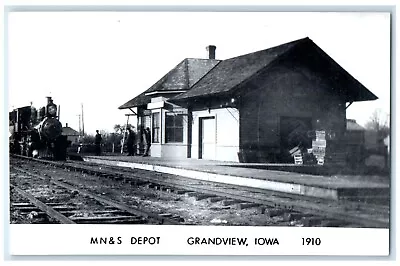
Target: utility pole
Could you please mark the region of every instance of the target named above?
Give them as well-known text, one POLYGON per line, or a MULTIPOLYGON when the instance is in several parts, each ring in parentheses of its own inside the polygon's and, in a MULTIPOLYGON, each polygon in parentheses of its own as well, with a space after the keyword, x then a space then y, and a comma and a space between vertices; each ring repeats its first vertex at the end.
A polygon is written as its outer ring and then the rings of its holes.
POLYGON ((76 115, 79 117, 79 134, 82 135, 81 124, 81 114, 76 115))
POLYGON ((81 105, 81 109, 82 123, 82 134, 84 137, 85 132, 84 131, 84 122, 83 107, 83 102, 81 105))

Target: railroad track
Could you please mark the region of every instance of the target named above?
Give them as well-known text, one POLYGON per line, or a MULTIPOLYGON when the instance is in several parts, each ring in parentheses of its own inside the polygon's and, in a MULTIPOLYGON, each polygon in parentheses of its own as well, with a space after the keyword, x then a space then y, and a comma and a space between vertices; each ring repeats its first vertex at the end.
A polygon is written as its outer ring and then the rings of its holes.
MULTIPOLYGON (((345 210, 354 210, 359 212, 374 213, 378 213, 384 215, 389 215, 390 208, 388 204, 380 204, 366 203, 361 201, 347 200, 342 200, 336 201, 328 199, 282 192, 243 186, 227 184, 223 184, 210 181, 200 180, 202 181, 193 181, 209 186, 243 190, 252 193, 266 195, 272 195, 277 198, 295 200, 301 200, 309 202, 316 202, 319 204, 332 205, 345 210)), ((146 182, 160 183, 164 183, 164 185, 168 186, 168 182, 172 182, 177 186, 181 186, 181 188, 199 190, 191 185, 184 187, 181 181, 189 179, 188 178, 179 176, 173 176, 173 181, 165 181, 162 176, 172 176, 168 174, 153 172, 155 176, 149 178, 132 172, 132 169, 125 169, 121 167, 106 165, 101 165, 101 171, 93 170, 87 167, 99 167, 99 164, 86 162, 80 162, 82 163, 73 164, 72 166, 68 165, 66 167, 72 170, 82 170, 82 172, 95 174, 106 177, 123 180, 126 182, 131 182, 126 180, 123 178, 129 176, 137 180, 142 180, 146 182), (111 172, 107 171, 108 168, 111 172)), ((144 172, 150 172, 145 170, 138 170, 144 172)), ((159 186, 155 185, 153 186, 157 188, 159 186)), ((141 181, 137 181, 138 184, 141 181)), ((290 209, 293 206, 289 206, 290 209)))
MULTIPOLYGON (((11 184, 11 193, 17 193, 23 199, 18 202, 13 202, 11 205, 12 210, 17 210, 22 213, 29 212, 33 217, 47 215, 52 220, 65 224, 82 223, 91 224, 104 223, 116 224, 120 223, 127 224, 167 224, 178 225, 184 222, 181 217, 165 217, 165 215, 152 213, 138 208, 134 208, 121 203, 116 202, 105 197, 100 196, 78 187, 59 181, 55 180, 55 177, 46 176, 42 176, 23 169, 19 167, 13 167, 14 170, 30 178, 35 178, 42 181, 47 185, 48 190, 51 190, 50 194, 63 194, 68 198, 77 194, 97 203, 100 207, 94 211, 82 210, 80 206, 72 204, 65 204, 62 199, 58 199, 58 202, 46 201, 40 199, 32 193, 28 192, 32 187, 22 188, 19 185, 11 184), (82 214, 85 213, 90 215, 76 216, 76 214, 82 214), (51 182, 52 186, 48 186, 51 182)), ((43 190, 45 186, 41 186, 41 194, 43 190)))
MULTIPOLYGON (((301 219, 305 226, 314 226, 318 225, 333 226, 339 226, 343 224, 350 224, 368 227, 389 228, 389 209, 379 206, 372 206, 375 210, 369 211, 371 205, 367 204, 341 203, 320 199, 305 197, 274 192, 258 189, 251 189, 235 186, 223 185, 216 183, 204 181, 199 181, 187 182, 187 178, 175 176, 172 178, 165 178, 166 174, 162 174, 151 172, 151 175, 138 174, 128 170, 115 167, 103 166, 95 165, 86 163, 52 162, 33 159, 39 162, 53 165, 59 167, 88 174, 96 175, 106 178, 110 178, 132 184, 135 186, 145 186, 159 190, 181 194, 185 194, 200 200, 206 200, 210 202, 221 202, 225 205, 234 205, 237 209, 254 208, 258 208, 261 212, 270 216, 277 215, 282 215, 286 220, 301 219)), ((140 173, 148 173, 150 171, 140 170, 140 173)))

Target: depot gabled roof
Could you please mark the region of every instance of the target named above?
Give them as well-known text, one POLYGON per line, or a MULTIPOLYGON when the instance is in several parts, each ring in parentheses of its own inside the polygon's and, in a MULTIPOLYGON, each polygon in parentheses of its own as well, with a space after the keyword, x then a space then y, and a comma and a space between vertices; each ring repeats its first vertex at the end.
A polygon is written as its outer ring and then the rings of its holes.
POLYGON ((339 94, 344 94, 347 101, 364 101, 377 99, 378 98, 353 77, 312 41, 309 37, 284 44, 275 47, 236 57, 222 61, 212 69, 189 90, 174 97, 169 101, 178 103, 190 101, 200 97, 220 96, 227 95, 234 93, 240 93, 240 89, 245 87, 244 84, 262 71, 267 70, 269 66, 286 56, 288 57, 292 56, 306 64, 311 69, 320 74, 331 82, 339 94))
POLYGON ((337 94, 344 95, 347 102, 374 100, 378 98, 344 69, 310 39, 308 37, 267 49, 232 58, 226 60, 202 59, 185 59, 147 90, 137 96, 118 108, 123 109, 146 105, 151 101, 151 97, 156 94, 169 93, 170 97, 173 92, 175 96, 168 100, 180 104, 194 100, 201 97, 208 97, 230 95, 240 93, 242 88, 246 88, 245 83, 250 80, 262 72, 267 74, 268 68, 273 64, 284 58, 294 58, 300 61, 313 71, 329 81, 335 89, 337 94))
POLYGON ((124 109, 136 107, 140 106, 145 105, 151 101, 151 96, 157 94, 170 93, 180 93, 188 91, 191 87, 211 69, 220 62, 219 60, 209 59, 201 59, 187 58, 182 61, 147 90, 137 96, 119 107, 119 109, 124 109))

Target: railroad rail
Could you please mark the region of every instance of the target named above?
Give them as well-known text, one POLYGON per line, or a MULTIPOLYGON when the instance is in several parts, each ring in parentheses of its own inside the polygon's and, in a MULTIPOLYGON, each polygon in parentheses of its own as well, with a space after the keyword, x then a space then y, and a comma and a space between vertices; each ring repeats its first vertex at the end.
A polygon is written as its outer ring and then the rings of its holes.
MULTIPOLYGON (((183 220, 179 217, 174 217, 170 218, 140 209, 131 207, 111 200, 95 194, 83 189, 60 181, 54 180, 54 177, 44 177, 34 173, 30 172, 19 167, 12 167, 17 171, 26 175, 49 182, 68 190, 73 194, 78 193, 83 196, 92 199, 105 205, 104 210, 93 212, 98 216, 86 217, 79 217, 69 218, 64 215, 76 213, 77 208, 73 206, 68 206, 67 209, 63 208, 64 204, 63 203, 55 204, 51 202, 50 203, 44 203, 31 194, 20 188, 17 185, 11 184, 11 188, 25 198, 36 207, 52 218, 62 223, 118 223, 141 224, 166 224, 175 225, 182 224, 183 220), (108 216, 111 214, 117 214, 117 216, 108 216), (62 211, 58 211, 55 209, 64 209, 62 211), (55 207, 49 205, 57 205, 55 207)), ((18 204, 13 206, 15 207, 19 205, 18 204)))
MULTIPOLYGON (((347 200, 341 200, 337 201, 324 198, 318 198, 310 196, 288 193, 277 191, 273 191, 265 189, 228 184, 223 184, 211 181, 200 180, 197 184, 204 184, 205 187, 210 186, 222 187, 226 189, 238 189, 249 192, 254 194, 267 195, 271 194, 278 198, 282 198, 286 203, 285 199, 300 200, 311 202, 316 202, 319 204, 333 205, 340 209, 341 208, 348 210, 346 211, 354 210, 358 212, 377 213, 384 215, 388 215, 390 210, 389 204, 380 204, 366 203, 361 201, 347 200)), ((128 182, 139 183, 141 179, 145 182, 161 183, 159 184, 167 187, 170 182, 185 189, 192 189, 201 192, 197 186, 183 186, 181 180, 186 180, 189 178, 174 175, 172 180, 165 181, 162 176, 172 176, 169 174, 155 172, 155 176, 149 177, 136 174, 131 169, 127 169, 122 167, 106 165, 101 165, 101 169, 100 171, 88 169, 87 166, 99 167, 99 164, 86 162, 82 162, 69 166, 65 166, 69 169, 89 173, 96 174, 100 176, 109 177, 119 180, 120 179, 128 182), (113 170, 111 172, 107 171, 107 169, 113 170), (127 181, 125 177, 130 177, 127 181)), ((150 172, 146 170, 139 170, 145 172, 150 172)), ((289 208, 285 202, 285 208, 289 208)), ((273 205, 279 205, 277 202, 273 205)), ((157 184, 153 186, 157 188, 157 184)))
POLYGON ((27 211, 31 213, 35 211, 35 216, 41 213, 36 212, 38 209, 42 211, 47 214, 50 218, 52 218, 61 223, 66 224, 75 224, 75 222, 70 219, 60 212, 56 210, 56 209, 49 205, 44 203, 36 198, 30 193, 27 192, 17 186, 11 184, 11 191, 15 191, 21 196, 26 199, 31 203, 25 202, 12 203, 12 207, 19 210, 20 211, 27 212, 27 211))
MULTIPOLYGON (((169 178, 165 178, 166 174, 153 173, 149 176, 145 175, 140 175, 129 170, 101 165, 101 167, 81 162, 77 163, 63 162, 65 163, 53 162, 29 158, 38 162, 49 164, 71 170, 126 182, 138 186, 145 185, 148 187, 175 193, 188 195, 200 200, 206 199, 210 202, 217 202, 221 201, 227 205, 235 204, 239 209, 244 208, 259 208, 261 212, 270 215, 282 215, 288 219, 295 219, 300 217, 304 220, 305 224, 311 226, 328 220, 327 225, 334 226, 343 222, 368 227, 389 228, 389 209, 382 206, 374 206, 367 204, 341 203, 320 199, 317 203, 315 198, 311 199, 307 197, 295 196, 290 194, 273 192, 260 189, 253 189, 205 181, 181 182, 189 179, 173 175, 173 179, 169 178), (370 206, 373 210, 369 211, 370 206)), ((151 171, 140 170, 140 174, 151 171)))

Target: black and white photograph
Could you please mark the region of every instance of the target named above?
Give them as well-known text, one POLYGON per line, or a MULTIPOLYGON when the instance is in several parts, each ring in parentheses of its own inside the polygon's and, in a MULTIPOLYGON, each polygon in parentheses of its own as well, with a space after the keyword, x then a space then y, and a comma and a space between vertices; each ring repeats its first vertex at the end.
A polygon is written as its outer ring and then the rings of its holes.
MULTIPOLYGON (((225 254, 231 245, 240 254, 313 254, 330 255, 323 246, 320 252, 303 249, 312 246, 322 246, 329 241, 318 233, 341 234, 379 234, 378 248, 354 250, 353 242, 362 243, 362 238, 351 238, 337 253, 388 255, 391 192, 391 12, 238 12, 46 11, 7 13, 7 79, 9 126, 9 205, 10 241, 24 242, 22 232, 29 232, 34 240, 45 229, 47 242, 54 235, 67 235, 73 223, 85 239, 83 254, 97 254, 94 247, 115 245, 108 251, 119 255, 118 246, 141 246, 146 254, 212 254, 225 254), (186 231, 191 233, 183 237, 181 250, 165 247, 151 250, 154 246, 165 244, 186 231), (287 242, 291 234, 298 235, 299 250, 291 239, 289 249, 273 251, 287 242)), ((43 253, 39 244, 34 248, 14 243, 11 248, 19 254, 43 253)), ((75 254, 71 243, 65 254, 75 254)), ((60 254, 56 244, 45 243, 54 247, 54 254, 60 254)), ((122 254, 131 254, 122 248, 122 254)))

